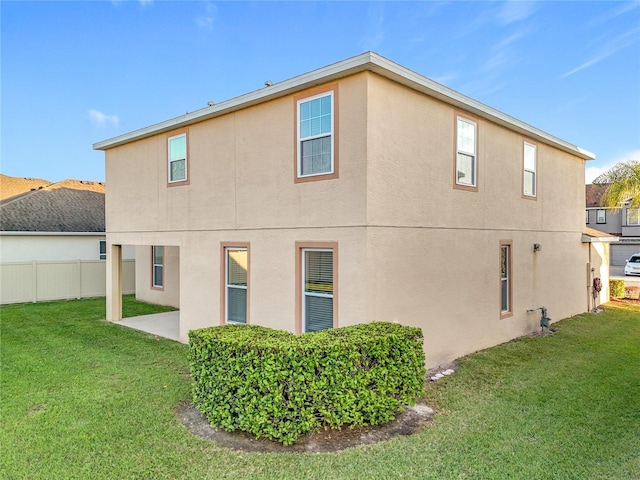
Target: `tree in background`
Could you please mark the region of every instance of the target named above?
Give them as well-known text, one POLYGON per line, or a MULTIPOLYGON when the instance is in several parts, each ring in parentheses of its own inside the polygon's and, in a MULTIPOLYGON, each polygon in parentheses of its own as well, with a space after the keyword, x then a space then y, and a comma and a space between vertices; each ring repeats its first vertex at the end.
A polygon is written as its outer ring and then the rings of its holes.
POLYGON ((640 209, 640 161, 636 160, 629 160, 627 161, 618 163, 608 171, 598 176, 593 182, 593 184, 600 185, 607 185, 607 188, 601 199, 601 206, 611 208, 613 212, 620 211, 627 202, 630 209, 640 209))

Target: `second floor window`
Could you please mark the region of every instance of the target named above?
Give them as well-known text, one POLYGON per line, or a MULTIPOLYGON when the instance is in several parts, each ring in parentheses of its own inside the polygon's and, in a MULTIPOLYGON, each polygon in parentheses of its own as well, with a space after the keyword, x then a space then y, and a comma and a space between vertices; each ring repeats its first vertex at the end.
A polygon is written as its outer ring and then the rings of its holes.
POLYGON ((598 224, 602 224, 606 223, 606 210, 604 209, 598 209, 597 212, 597 216, 596 223, 598 224))
POLYGON ((631 208, 627 210, 627 226, 640 226, 640 209, 635 208, 631 208))
POLYGON ((476 129, 477 125, 474 121, 458 116, 456 124, 456 155, 455 178, 455 184, 464 187, 477 187, 477 165, 476 142, 476 129))
POLYGON ((301 99, 297 101, 297 178, 333 174, 335 170, 334 159, 334 93, 330 91, 315 96, 301 99))
POLYGON ((523 195, 530 197, 535 197, 537 184, 536 173, 537 162, 536 145, 526 142, 524 144, 524 167, 523 190, 523 195))
POLYGON ((168 138, 168 183, 187 182, 187 134, 181 134, 168 138))

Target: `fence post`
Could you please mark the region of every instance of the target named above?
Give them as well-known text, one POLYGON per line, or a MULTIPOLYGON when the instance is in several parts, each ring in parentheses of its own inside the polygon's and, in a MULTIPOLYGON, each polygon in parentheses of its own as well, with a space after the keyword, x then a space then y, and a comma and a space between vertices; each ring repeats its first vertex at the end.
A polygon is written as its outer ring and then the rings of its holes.
POLYGON ((38 298, 37 295, 37 261, 32 261, 32 295, 31 295, 33 304, 34 303, 36 303, 38 298))
POLYGON ((81 261, 79 258, 77 261, 76 259, 77 277, 76 275, 77 280, 76 299, 81 299, 82 297, 82 268, 81 261))

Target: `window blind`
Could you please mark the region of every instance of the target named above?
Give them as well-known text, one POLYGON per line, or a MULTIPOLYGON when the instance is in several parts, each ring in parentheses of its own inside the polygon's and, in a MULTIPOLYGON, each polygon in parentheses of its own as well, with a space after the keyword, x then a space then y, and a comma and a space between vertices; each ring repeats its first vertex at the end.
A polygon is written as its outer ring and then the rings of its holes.
POLYGON ((329 250, 304 250, 304 311, 305 331, 309 332, 328 329, 333 327, 333 252, 329 250))

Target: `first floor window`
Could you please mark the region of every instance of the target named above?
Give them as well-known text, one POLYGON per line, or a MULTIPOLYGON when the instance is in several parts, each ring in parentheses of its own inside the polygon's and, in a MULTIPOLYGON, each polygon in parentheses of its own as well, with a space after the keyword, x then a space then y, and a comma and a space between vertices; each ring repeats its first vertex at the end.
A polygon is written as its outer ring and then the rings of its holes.
POLYGON ((229 323, 247 323, 248 273, 248 252, 246 248, 226 247, 225 252, 225 321, 229 323))
POLYGON ((500 283, 501 313, 504 317, 507 314, 511 313, 511 245, 508 243, 502 243, 500 247, 500 283))
POLYGON ((333 327, 334 323, 333 313, 334 309, 334 253, 332 249, 310 249, 302 249, 302 290, 303 294, 302 303, 303 332, 309 332, 325 330, 333 327))
POLYGON ((631 208, 627 210, 627 225, 630 226, 636 226, 640 225, 640 209, 636 208, 631 208))
POLYGON ((163 261, 164 263, 163 255, 163 246, 152 246, 152 286, 156 288, 163 288, 163 261))
POLYGON ((524 196, 536 197, 536 167, 537 162, 536 145, 526 142, 524 144, 524 169, 523 190, 524 196))
POLYGON ((101 260, 105 260, 106 258, 106 242, 105 240, 101 240, 99 243, 99 259, 101 260))
POLYGON ((181 134, 168 138, 168 183, 183 182, 187 180, 187 134, 181 134))
POLYGON ((476 141, 476 123, 462 117, 457 117, 456 128, 456 151, 455 184, 468 187, 476 187, 477 168, 476 141))
POLYGON ((596 223, 601 224, 607 223, 606 222, 606 210, 604 209, 598 209, 597 212, 597 216, 596 223))

